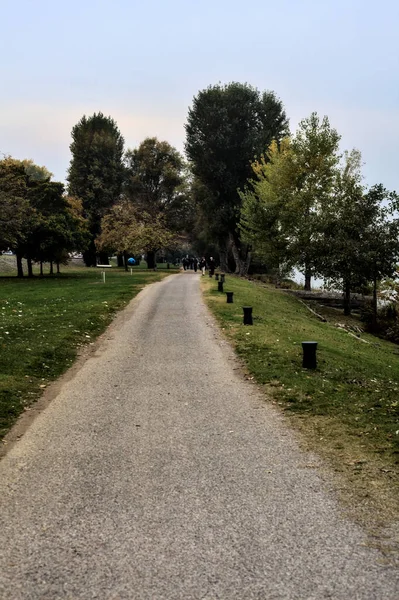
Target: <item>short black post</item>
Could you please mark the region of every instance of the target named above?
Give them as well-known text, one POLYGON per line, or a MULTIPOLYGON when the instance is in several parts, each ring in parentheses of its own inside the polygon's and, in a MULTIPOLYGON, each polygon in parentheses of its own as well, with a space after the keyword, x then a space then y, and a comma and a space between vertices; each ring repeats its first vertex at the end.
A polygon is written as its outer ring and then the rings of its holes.
POLYGON ((303 354, 303 360, 302 367, 309 369, 316 369, 317 365, 316 354, 318 343, 313 341, 306 341, 302 342, 303 354))
POLYGON ((223 292, 223 283, 222 281, 218 281, 218 290, 219 292, 223 292))
POLYGON ((170 269, 170 263, 167 263, 167 269, 170 269))
POLYGON ((225 281, 225 274, 223 273, 221 273, 220 276, 222 282, 224 283, 225 281))
POLYGON ((219 275, 217 272, 215 275, 215 280, 218 281, 219 281, 219 275))
POLYGON ((233 292, 226 292, 227 299, 227 303, 233 303, 233 292))
POLYGON ((253 325, 252 313, 253 307, 247 306, 243 306, 245 307, 242 307, 244 312, 243 323, 245 325, 253 325))

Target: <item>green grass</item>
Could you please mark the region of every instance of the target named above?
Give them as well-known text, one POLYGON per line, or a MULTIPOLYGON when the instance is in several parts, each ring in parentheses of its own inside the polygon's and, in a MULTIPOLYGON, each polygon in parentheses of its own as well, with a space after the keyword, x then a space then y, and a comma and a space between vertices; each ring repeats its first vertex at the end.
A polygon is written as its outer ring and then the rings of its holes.
MULTIPOLYGON (((347 332, 337 329, 333 323, 322 323, 294 298, 281 291, 227 275, 224 290, 234 292, 234 304, 227 304, 225 295, 217 292, 217 283, 207 278, 202 280, 206 298, 212 310, 227 334, 233 341, 239 355, 243 358, 252 377, 258 382, 267 386, 269 395, 287 411, 318 423, 316 430, 323 444, 325 435, 338 451, 351 439, 356 446, 383 460, 385 464, 395 465, 399 464, 399 347, 395 345, 366 334, 361 336, 368 344, 349 336, 347 332), (302 369, 302 354, 301 341, 313 340, 318 342, 318 367, 315 371, 302 369), (242 307, 246 305, 253 306, 254 323, 252 327, 242 325, 242 307)), ((336 321, 341 321, 338 314, 336 321)))
POLYGON ((165 269, 157 272, 133 269, 133 275, 123 270, 109 269, 106 273, 106 284, 102 282, 100 270, 82 268, 64 268, 65 273, 58 276, 28 279, 18 279, 14 277, 0 277, 0 437, 2 437, 23 410, 40 396, 45 386, 65 371, 73 362, 79 347, 93 341, 111 321, 114 314, 128 303, 146 284, 160 280, 174 271, 165 269))

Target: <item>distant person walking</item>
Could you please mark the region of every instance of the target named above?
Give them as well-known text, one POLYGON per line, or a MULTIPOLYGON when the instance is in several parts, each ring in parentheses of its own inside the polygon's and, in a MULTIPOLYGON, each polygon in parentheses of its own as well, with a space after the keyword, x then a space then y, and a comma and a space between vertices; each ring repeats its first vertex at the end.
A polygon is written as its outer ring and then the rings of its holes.
POLYGON ((194 258, 193 261, 193 267, 195 272, 197 272, 198 266, 198 262, 197 258, 194 258))
POLYGON ((206 266, 206 262, 205 257, 202 257, 199 264, 203 277, 205 274, 206 266))
POLYGON ((208 264, 209 268, 210 275, 213 276, 215 271, 216 266, 215 261, 213 257, 210 257, 208 264))

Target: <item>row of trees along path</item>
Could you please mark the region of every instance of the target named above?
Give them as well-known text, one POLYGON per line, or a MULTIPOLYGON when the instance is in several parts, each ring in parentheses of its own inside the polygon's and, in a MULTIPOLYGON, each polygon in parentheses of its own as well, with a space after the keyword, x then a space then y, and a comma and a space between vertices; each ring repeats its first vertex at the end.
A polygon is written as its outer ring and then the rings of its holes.
POLYGON ((350 314, 350 291, 372 284, 374 299, 374 321, 377 313, 377 289, 381 279, 395 275, 399 249, 398 197, 379 184, 368 189, 362 181, 360 151, 339 152, 340 137, 327 118, 320 119, 316 113, 301 121, 295 134, 290 135, 287 117, 281 100, 272 91, 262 92, 248 85, 234 82, 227 85, 213 85, 199 92, 188 111, 185 149, 189 164, 168 142, 148 137, 137 148, 125 150, 125 141, 114 120, 99 113, 81 119, 73 128, 67 194, 62 183, 51 181, 51 173, 29 161, 21 161, 7 157, 0 161, 0 250, 10 248, 17 254, 18 275, 22 276, 22 257, 28 260, 28 271, 32 276, 32 261, 63 263, 71 250, 83 251, 85 265, 107 264, 110 253, 117 253, 119 266, 126 265, 128 256, 145 253, 149 268, 155 268, 157 251, 181 252, 185 247, 200 255, 217 253, 222 270, 246 275, 253 258, 279 280, 296 267, 305 274, 305 289, 310 289, 312 276, 322 277, 341 287, 345 298, 345 313, 350 314))

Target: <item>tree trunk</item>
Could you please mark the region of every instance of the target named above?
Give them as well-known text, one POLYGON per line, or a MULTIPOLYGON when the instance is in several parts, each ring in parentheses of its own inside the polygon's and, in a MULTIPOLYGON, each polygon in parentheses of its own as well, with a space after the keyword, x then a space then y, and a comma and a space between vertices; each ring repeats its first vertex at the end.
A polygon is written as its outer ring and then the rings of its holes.
POLYGON ((234 238, 231 234, 230 236, 231 248, 231 252, 232 252, 235 264, 235 272, 234 270, 235 275, 239 275, 240 274, 241 266, 241 258, 234 238))
POLYGON ((118 253, 117 256, 117 266, 120 267, 125 267, 126 269, 126 265, 124 259, 124 254, 126 254, 126 252, 124 253, 118 253))
POLYGON ((280 266, 280 263, 278 263, 278 265, 276 273, 276 283, 275 287, 278 288, 282 287, 281 286, 282 278, 282 274, 280 266))
POLYGON ((127 270, 128 272, 128 255, 127 251, 124 251, 122 257, 122 266, 124 266, 126 272, 127 270))
POLYGON ((351 288, 350 281, 346 280, 344 283, 344 315, 349 316, 351 315, 351 293, 350 295, 351 288))
POLYGON ((43 261, 40 261, 40 277, 43 277, 43 261))
POLYGON ((251 262, 252 258, 252 251, 248 249, 247 251, 247 255, 243 264, 243 269, 242 273, 239 273, 243 276, 247 276, 251 262))
POLYGON ((229 272, 228 259, 228 248, 226 244, 223 248, 223 246, 221 246, 219 248, 220 270, 225 273, 229 272))
POLYGON ((57 270, 57 274, 60 274, 60 263, 58 260, 56 263, 57 270))
POLYGON ((83 259, 87 267, 91 267, 96 266, 97 262, 97 253, 94 241, 94 239, 92 239, 89 244, 89 247, 83 253, 83 259))
POLYGON ((376 331, 377 329, 377 312, 378 308, 377 301, 377 279, 378 278, 374 277, 373 284, 373 304, 372 325, 372 331, 376 331))
POLYGON ((231 242, 229 238, 223 237, 218 238, 219 261, 219 266, 221 271, 227 273, 231 271, 229 264, 229 254, 231 247, 231 242))
POLYGON ((22 255, 21 255, 17 253, 16 255, 17 265, 17 275, 20 279, 21 278, 24 276, 23 270, 22 259, 22 255))
POLYGON ((100 252, 99 255, 99 264, 108 265, 109 265, 109 262, 108 253, 104 252, 100 252))
POLYGON ((311 291, 311 282, 312 272, 309 266, 307 265, 305 265, 305 277, 304 290, 307 291, 311 291))
POLYGON ((147 254, 147 265, 148 269, 156 269, 156 252, 154 251, 148 251, 147 254))
POLYGON ((235 274, 242 276, 247 276, 252 257, 252 253, 248 245, 244 245, 245 248, 238 246, 238 242, 234 238, 234 236, 231 236, 231 247, 236 267, 235 268, 235 274))
POLYGON ((50 275, 53 275, 54 273, 53 265, 53 261, 50 261, 50 275))
POLYGON ((32 259, 28 257, 27 260, 28 273, 28 277, 32 278, 33 276, 33 272, 32 259))

